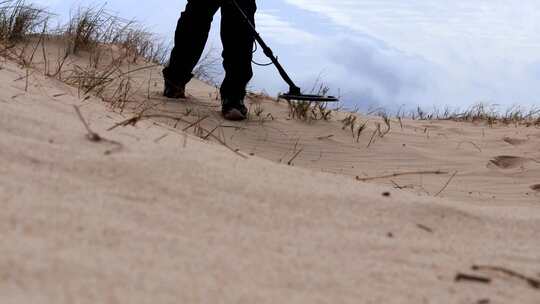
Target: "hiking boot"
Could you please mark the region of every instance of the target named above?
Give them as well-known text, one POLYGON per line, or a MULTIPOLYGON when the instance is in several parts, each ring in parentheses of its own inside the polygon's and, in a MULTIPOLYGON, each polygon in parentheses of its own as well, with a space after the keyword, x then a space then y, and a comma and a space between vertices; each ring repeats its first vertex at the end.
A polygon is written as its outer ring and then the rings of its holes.
POLYGON ((227 120, 234 121, 241 121, 247 119, 248 111, 244 104, 243 100, 239 100, 223 99, 222 102, 222 113, 223 117, 227 120))
POLYGON ((178 84, 166 79, 165 78, 164 91, 163 96, 174 99, 184 99, 186 98, 185 91, 185 85, 178 84))

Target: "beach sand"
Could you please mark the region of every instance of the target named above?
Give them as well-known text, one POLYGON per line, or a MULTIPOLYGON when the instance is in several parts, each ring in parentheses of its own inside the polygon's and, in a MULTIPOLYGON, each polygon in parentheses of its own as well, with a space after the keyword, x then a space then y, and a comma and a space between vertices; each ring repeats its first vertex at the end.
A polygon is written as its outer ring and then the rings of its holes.
POLYGON ((504 267, 536 280, 540 280, 540 129, 532 127, 495 126, 448 121, 392 121, 390 133, 369 143, 379 117, 358 115, 369 124, 357 142, 339 121, 348 114, 339 112, 331 121, 306 122, 290 119, 287 104, 252 94, 248 101, 252 111, 259 105, 264 114, 247 122, 231 123, 220 119, 216 88, 194 79, 188 86, 189 100, 175 103, 160 97, 161 85, 158 67, 132 74, 137 85, 123 113, 98 98, 79 96, 77 89, 36 72, 30 73, 28 93, 25 89, 25 71, 11 61, 4 61, 0 73, 0 303, 422 303, 540 303, 540 290, 521 279, 496 270, 472 270, 473 265, 504 267), (455 282, 458 273, 480 276, 491 280, 489 284, 467 280, 455 282), (126 126, 116 125, 138 114, 143 107, 146 115, 155 115, 126 126), (90 138, 75 109, 76 106, 96 137, 90 138))

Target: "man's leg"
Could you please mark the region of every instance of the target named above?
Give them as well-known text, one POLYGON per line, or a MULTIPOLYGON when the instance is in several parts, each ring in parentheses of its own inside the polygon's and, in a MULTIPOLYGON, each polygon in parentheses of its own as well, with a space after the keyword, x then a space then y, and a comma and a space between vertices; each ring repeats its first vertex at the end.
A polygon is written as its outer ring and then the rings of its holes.
MULTIPOLYGON (((223 64, 226 74, 221 87, 221 93, 224 104, 224 111, 228 104, 234 105, 240 103, 243 105, 243 100, 246 94, 246 86, 253 76, 252 63, 254 36, 247 23, 234 5, 227 0, 224 0, 221 8, 222 12, 221 34, 224 51, 222 55, 224 60, 223 64)), ((253 24, 255 24, 254 16, 257 8, 254 0, 236 0, 253 24)))
POLYGON ((170 60, 168 65, 163 71, 166 83, 170 85, 174 92, 174 87, 184 87, 192 78, 192 72, 199 60, 206 44, 212 20, 220 5, 220 0, 188 0, 187 5, 178 22, 175 35, 175 44, 172 50, 170 60))

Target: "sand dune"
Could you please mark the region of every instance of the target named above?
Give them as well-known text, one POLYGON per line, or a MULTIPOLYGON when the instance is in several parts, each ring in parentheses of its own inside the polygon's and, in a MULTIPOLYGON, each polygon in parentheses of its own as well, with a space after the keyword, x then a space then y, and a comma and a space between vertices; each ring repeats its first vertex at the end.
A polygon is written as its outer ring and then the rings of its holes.
POLYGON ((33 72, 29 90, 25 93, 24 70, 7 60, 0 71, 0 230, 1 236, 0 303, 489 303, 539 303, 540 291, 522 279, 494 270, 471 270, 472 265, 502 266, 528 276, 532 281, 540 279, 540 191, 540 134, 538 128, 484 126, 446 121, 404 121, 403 128, 395 121, 389 134, 368 145, 377 117, 361 117, 371 122, 357 143, 337 119, 308 123, 288 119, 287 105, 259 97, 250 100, 253 108, 257 102, 273 119, 233 123, 221 121, 215 88, 195 80, 189 85, 190 100, 176 104, 160 97, 159 68, 134 75, 138 90, 122 114, 97 98, 80 98, 76 89, 33 72), (110 128, 136 114, 144 106, 146 114, 162 114, 124 127, 110 128), (492 279, 490 284, 454 280, 458 272, 492 279), (101 140, 91 141, 73 106, 78 106, 85 120, 101 140), (420 171, 441 171, 445 174, 413 174, 361 181, 357 179, 420 171), (201 128, 214 131, 215 138, 208 136, 201 128), (200 124, 184 129, 201 118, 200 124))
MULTIPOLYGON (((482 205, 536 205, 540 200, 540 195, 531 190, 531 186, 538 183, 540 175, 540 132, 539 128, 499 126, 492 128, 485 125, 447 121, 423 121, 403 120, 402 125, 396 120, 392 121, 390 134, 382 138, 376 137, 374 142, 367 147, 377 122, 382 123, 381 117, 357 115, 368 124, 358 141, 348 131, 342 129, 343 125, 339 120, 345 117, 345 113, 337 114, 332 121, 320 121, 305 123, 289 119, 288 105, 259 97, 250 99, 251 109, 258 107, 264 109, 262 116, 270 114, 275 120, 267 118, 262 124, 257 117, 248 123, 234 124, 237 128, 219 128, 228 144, 246 153, 281 163, 286 163, 300 150, 293 162, 294 166, 353 177, 367 178, 406 172, 441 170, 448 173, 440 175, 414 175, 372 180, 386 185, 404 187, 420 195, 431 196, 437 193, 453 173, 458 172, 441 196, 482 205)), ((217 103, 211 101, 215 95, 215 89, 195 80, 191 87, 192 98, 188 102, 178 103, 165 102, 154 107, 157 112, 183 116, 187 109, 196 113, 198 117, 209 115, 201 124, 206 129, 211 130, 220 125, 234 126, 223 121, 219 116, 217 103)), ((171 125, 177 124, 173 119, 161 119, 171 125)))

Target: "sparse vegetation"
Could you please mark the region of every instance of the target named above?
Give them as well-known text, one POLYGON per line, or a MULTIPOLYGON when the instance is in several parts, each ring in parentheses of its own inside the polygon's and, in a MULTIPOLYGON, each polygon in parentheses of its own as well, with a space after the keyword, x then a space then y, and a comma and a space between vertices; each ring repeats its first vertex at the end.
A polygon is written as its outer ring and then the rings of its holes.
MULTIPOLYGON (((321 120, 326 121, 331 120, 333 112, 338 111, 339 108, 334 109, 330 109, 328 103, 324 102, 298 101, 288 101, 289 111, 289 116, 291 119, 295 119, 304 121, 308 122, 321 120)), ((322 82, 319 76, 316 80, 311 90, 310 94, 319 95, 327 95, 330 90, 328 86, 322 82)))
POLYGON ((90 50, 96 47, 100 41, 108 40, 105 36, 109 33, 114 18, 108 14, 106 14, 103 7, 98 9, 92 8, 78 8, 77 12, 71 17, 64 33, 65 37, 69 43, 69 51, 76 54, 83 50, 90 50))
POLYGON ((327 121, 331 120, 333 112, 337 110, 333 109, 329 109, 328 104, 321 102, 297 101, 288 101, 289 111, 289 116, 291 119, 295 119, 304 121, 308 122, 315 121, 321 121, 319 120, 327 121))
POLYGON ((410 113, 409 117, 414 120, 449 120, 459 122, 484 123, 491 127, 498 125, 507 126, 512 125, 517 126, 536 127, 540 127, 540 108, 534 107, 527 109, 521 106, 514 106, 510 107, 505 110, 501 110, 499 106, 486 103, 478 103, 465 110, 456 109, 452 111, 446 106, 442 112, 436 108, 430 112, 425 111, 419 107, 414 111, 410 113))
MULTIPOLYGON (((34 58, 41 51, 44 63, 43 70, 45 75, 59 79, 78 89, 80 98, 88 99, 90 95, 99 97, 114 109, 123 112, 127 104, 131 103, 137 88, 131 77, 132 73, 165 63, 169 49, 166 43, 135 22, 122 19, 110 13, 103 7, 78 8, 65 25, 53 30, 47 28, 51 18, 49 13, 22 0, 0 1, 0 44, 3 55, 5 50, 18 46, 10 53, 27 73, 19 79, 27 81, 24 89, 28 90, 29 80, 32 75, 34 58), (58 50, 58 58, 48 58, 45 41, 52 38, 64 42, 65 48, 58 50)), ((512 107, 505 111, 497 110, 497 106, 481 103, 462 111, 446 107, 442 110, 435 108, 430 111, 418 107, 406 115, 400 109, 395 117, 403 130, 403 118, 410 118, 414 120, 447 120, 476 123, 484 123, 492 127, 499 125, 520 125, 540 127, 540 109, 536 108, 525 110, 520 107, 512 107)), ((369 129, 369 140, 368 147, 391 132, 392 119, 381 107, 369 111, 368 115, 379 115, 383 122, 370 122, 353 113, 349 114, 341 120, 343 130, 350 133, 354 142, 359 143, 363 134, 369 129)), ((289 118, 307 122, 332 120, 339 108, 330 108, 332 104, 301 101, 288 101, 289 118)), ((215 55, 215 50, 210 47, 194 71, 196 77, 207 82, 215 84, 221 70, 219 57, 215 55)), ((248 120, 262 122, 275 119, 265 108, 261 102, 254 102, 250 108, 248 120)), ((311 90, 311 94, 326 95, 330 89, 318 79, 311 90)), ((204 132, 199 122, 192 128, 200 138, 210 138, 218 128, 204 132)), ((186 117, 199 115, 191 108, 186 108, 182 114, 186 117)), ((251 93, 248 97, 255 99, 268 97, 268 95, 251 93)), ((151 100, 150 88, 151 76, 147 88, 147 100, 151 100)), ((219 100, 219 91, 215 95, 219 100)))
POLYGON ((111 14, 103 7, 92 7, 80 8, 73 14, 61 33, 68 42, 70 53, 76 54, 83 51, 99 52, 99 46, 107 45, 116 46, 123 50, 132 63, 137 63, 137 60, 144 59, 149 62, 164 64, 169 51, 168 45, 164 41, 148 31, 136 22, 131 20, 126 20, 111 14))
POLYGON ((26 0, 5 0, 0 2, 0 43, 4 45, 4 47, 12 45, 25 39, 30 35, 38 32, 47 24, 50 14, 43 9, 31 4, 27 4, 26 0))
POLYGON ((261 102, 260 101, 256 101, 252 103, 251 104, 248 111, 248 120, 251 121, 257 121, 261 123, 261 124, 265 122, 270 120, 274 120, 273 114, 269 113, 265 113, 265 109, 261 102))
POLYGON ((355 113, 349 113, 345 118, 341 120, 342 126, 342 130, 346 130, 346 129, 350 130, 352 136, 354 140, 358 143, 360 142, 360 137, 367 127, 368 121, 360 122, 358 118, 355 113))
POLYGON ((216 48, 210 47, 203 55, 199 61, 193 72, 194 77, 217 87, 219 82, 217 80, 222 73, 221 65, 221 61, 220 57, 216 55, 216 48))

